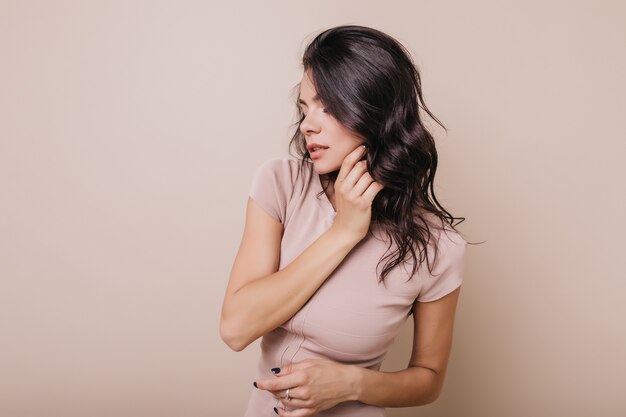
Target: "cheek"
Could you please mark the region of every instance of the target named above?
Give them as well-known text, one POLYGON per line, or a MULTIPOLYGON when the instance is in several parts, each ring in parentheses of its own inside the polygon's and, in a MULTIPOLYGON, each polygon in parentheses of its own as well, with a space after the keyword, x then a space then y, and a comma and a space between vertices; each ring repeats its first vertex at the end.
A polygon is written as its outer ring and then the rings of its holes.
POLYGON ((336 170, 340 169, 343 162, 343 161, 349 153, 350 152, 347 152, 343 149, 335 149, 333 153, 332 160, 333 164, 336 166, 336 170))
POLYGON ((346 145, 347 144, 341 144, 343 145, 337 147, 335 155, 333 157, 337 159, 339 161, 340 165, 346 157, 352 152, 353 152, 356 147, 350 144, 346 145))

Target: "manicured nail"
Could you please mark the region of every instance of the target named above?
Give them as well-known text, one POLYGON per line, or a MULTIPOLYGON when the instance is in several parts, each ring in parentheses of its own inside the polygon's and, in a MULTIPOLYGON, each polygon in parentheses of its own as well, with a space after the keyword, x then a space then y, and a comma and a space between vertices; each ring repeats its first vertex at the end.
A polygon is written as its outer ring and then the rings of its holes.
POLYGON ((274 407, 274 410, 277 415, 278 413, 278 411, 276 407, 274 407))
POLYGON ((255 388, 258 388, 256 381, 253 381, 253 384, 255 388))
POLYGON ((272 373, 276 374, 280 373, 280 368, 272 368, 271 371, 272 373))

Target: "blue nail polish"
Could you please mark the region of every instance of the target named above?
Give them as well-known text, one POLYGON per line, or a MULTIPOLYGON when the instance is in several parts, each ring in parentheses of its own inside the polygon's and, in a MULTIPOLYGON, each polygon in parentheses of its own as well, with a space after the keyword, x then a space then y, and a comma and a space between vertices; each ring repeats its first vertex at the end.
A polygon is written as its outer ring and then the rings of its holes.
POLYGON ((271 371, 272 373, 276 374, 280 373, 280 368, 272 368, 271 371))

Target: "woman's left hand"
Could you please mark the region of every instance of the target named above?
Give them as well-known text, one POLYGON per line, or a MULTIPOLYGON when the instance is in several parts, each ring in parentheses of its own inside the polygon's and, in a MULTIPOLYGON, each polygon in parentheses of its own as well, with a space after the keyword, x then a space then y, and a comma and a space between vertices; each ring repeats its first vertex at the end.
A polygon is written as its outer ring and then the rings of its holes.
POLYGON ((342 364, 330 360, 318 359, 308 359, 293 364, 289 369, 283 369, 272 379, 261 379, 256 381, 257 387, 268 391, 280 400, 282 407, 278 407, 279 415, 286 417, 300 417, 309 416, 334 406, 338 403, 356 399, 356 378, 354 366, 342 364), (287 389, 289 389, 289 400, 285 398, 287 389))

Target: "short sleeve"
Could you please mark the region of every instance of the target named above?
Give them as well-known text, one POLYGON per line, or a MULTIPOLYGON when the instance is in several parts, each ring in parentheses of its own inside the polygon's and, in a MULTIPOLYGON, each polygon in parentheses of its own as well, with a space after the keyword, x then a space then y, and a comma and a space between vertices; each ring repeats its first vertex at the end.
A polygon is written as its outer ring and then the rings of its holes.
POLYGON ((416 301, 423 302, 434 301, 448 294, 457 288, 462 284, 464 272, 466 248, 467 243, 456 231, 447 229, 440 233, 438 244, 438 250, 431 275, 427 275, 424 280, 416 301))
POLYGON ((290 165, 288 159, 275 158, 266 161, 258 167, 253 177, 249 190, 249 196, 263 209, 275 219, 283 224, 285 223, 286 211, 287 206, 291 193, 291 182, 290 165))

